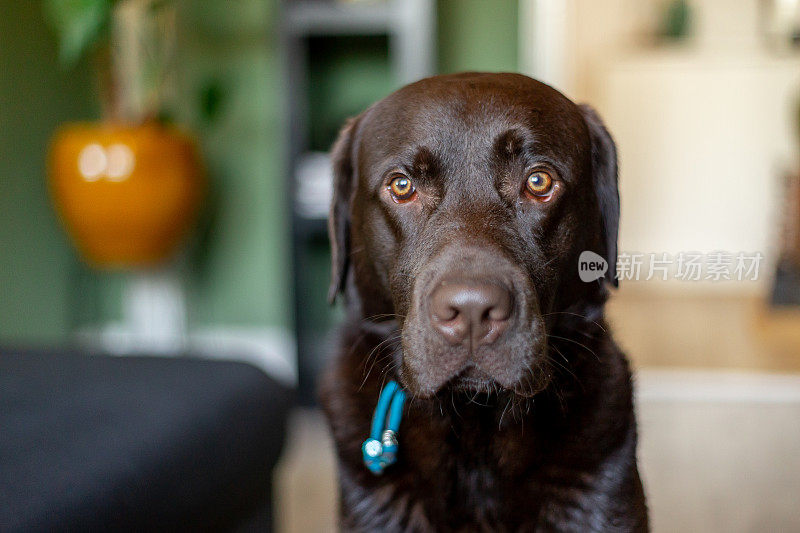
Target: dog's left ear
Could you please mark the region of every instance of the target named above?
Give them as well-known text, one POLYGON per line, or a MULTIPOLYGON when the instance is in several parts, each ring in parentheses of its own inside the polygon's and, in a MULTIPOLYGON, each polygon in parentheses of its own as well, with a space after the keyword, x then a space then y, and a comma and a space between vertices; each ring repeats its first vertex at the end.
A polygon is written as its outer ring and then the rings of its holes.
POLYGON ((615 144, 610 134, 597 113, 592 107, 582 104, 580 108, 590 133, 592 146, 592 173, 601 217, 602 231, 602 238, 605 248, 603 255, 609 264, 605 279, 615 287, 619 287, 616 274, 618 230, 619 228, 620 204, 618 186, 618 174, 616 148, 615 144))
POLYGON ((360 117, 355 117, 348 120, 342 128, 330 152, 333 175, 333 193, 328 222, 328 230, 332 256, 331 269, 331 280, 328 296, 329 303, 333 304, 338 294, 343 293, 348 273, 350 258, 350 210, 356 181, 354 155, 354 139, 360 117))

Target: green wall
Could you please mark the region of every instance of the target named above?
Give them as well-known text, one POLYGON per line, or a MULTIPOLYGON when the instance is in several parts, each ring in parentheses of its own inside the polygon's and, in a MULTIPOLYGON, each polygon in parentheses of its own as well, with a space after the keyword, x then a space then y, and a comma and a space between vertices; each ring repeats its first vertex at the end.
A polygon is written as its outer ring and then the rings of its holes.
POLYGON ((441 73, 473 70, 492 71, 516 71, 518 67, 518 0, 437 0, 438 16, 438 66, 441 73))
POLYGON ((40 1, 0 0, 0 142, 0 341, 14 344, 27 342, 54 343, 68 333, 72 321, 73 293, 70 289, 78 264, 50 206, 45 179, 45 153, 52 131, 63 121, 90 118, 95 115, 95 106, 86 89, 92 82, 89 68, 84 63, 67 73, 56 64, 56 45, 42 18, 40 1))
POLYGON ((189 97, 180 112, 200 136, 207 162, 212 189, 205 233, 191 263, 191 273, 188 280, 190 315, 196 325, 290 326, 290 298, 288 209, 284 184, 282 153, 285 127, 282 123, 281 79, 275 27, 277 23, 276 1, 271 0, 238 0, 230 2, 182 2, 182 88, 189 97), (196 97, 210 84, 217 87, 220 96, 217 115, 211 120, 201 119, 196 97))

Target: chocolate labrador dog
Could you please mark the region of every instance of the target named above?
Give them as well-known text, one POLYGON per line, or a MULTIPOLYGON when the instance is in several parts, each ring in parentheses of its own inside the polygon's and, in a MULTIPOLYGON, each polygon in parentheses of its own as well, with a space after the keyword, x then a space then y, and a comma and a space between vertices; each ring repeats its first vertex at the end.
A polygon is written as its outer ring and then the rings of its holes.
POLYGON ((333 253, 331 298, 344 294, 349 318, 342 331, 339 353, 323 380, 321 396, 337 447, 341 496, 341 529, 348 531, 576 531, 647 531, 646 504, 636 462, 637 438, 630 369, 603 318, 604 304, 615 281, 619 208, 615 145, 598 116, 588 107, 576 105, 551 87, 518 74, 466 73, 428 78, 402 88, 345 124, 332 150, 335 186, 329 227, 333 253), (399 428, 397 461, 378 476, 362 463, 362 448, 383 385, 394 379, 408 396, 399 428), (589 250, 606 259, 608 272, 587 283, 579 277, 579 256, 589 250))

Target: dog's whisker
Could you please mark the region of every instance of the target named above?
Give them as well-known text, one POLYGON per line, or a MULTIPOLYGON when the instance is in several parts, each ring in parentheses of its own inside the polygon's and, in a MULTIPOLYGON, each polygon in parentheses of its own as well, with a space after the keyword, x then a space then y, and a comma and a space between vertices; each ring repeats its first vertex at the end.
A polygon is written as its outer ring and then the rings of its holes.
POLYGON ((451 403, 453 407, 455 413, 460 419, 461 417, 461 416, 457 409, 454 397, 454 393, 452 389, 451 389, 450 393, 451 399, 451 403))
POLYGON ((401 314, 393 313, 380 313, 382 314, 377 314, 367 317, 361 319, 361 322, 375 322, 381 319, 387 318, 398 319, 396 318, 404 319, 407 317, 401 314))
POLYGON ((365 359, 362 366, 364 370, 363 372, 365 381, 369 374, 372 370, 378 359, 380 359, 379 354, 381 353, 383 346, 386 342, 385 341, 374 347, 370 353, 365 359), (367 366, 370 362, 372 360, 372 364, 367 371, 367 366))
POLYGON ((383 359, 386 355, 378 355, 383 348, 384 347, 389 345, 392 341, 396 341, 397 338, 390 336, 375 346, 365 360, 363 365, 365 369, 369 361, 375 355, 371 365, 364 375, 364 377, 358 389, 360 392, 367 381, 373 369, 378 361, 383 359))
POLYGON ((556 335, 552 334, 547 334, 547 337, 552 338, 560 339, 569 342, 571 342, 583 348, 589 352, 599 361, 601 360, 595 351, 583 344, 579 342, 569 338, 556 335))
POLYGON ((510 396, 501 414, 498 424, 498 430, 502 430, 502 424, 506 411, 511 403, 513 396, 510 396))
MULTIPOLYGON (((568 366, 561 363, 553 358, 548 354, 548 362, 554 365, 556 365, 556 369, 561 369, 572 377, 576 383, 580 386, 582 390, 586 391, 581 381, 578 377, 568 366)), ((565 356, 560 352, 556 346, 551 345, 552 349, 556 351, 561 358, 568 364, 570 363, 565 356)))
POLYGON ((569 315, 578 317, 583 319, 588 322, 592 323, 598 327, 604 332, 607 330, 597 321, 589 318, 585 315, 577 313, 565 311, 559 311, 553 312, 545 313, 540 316, 545 317, 556 315, 569 315))

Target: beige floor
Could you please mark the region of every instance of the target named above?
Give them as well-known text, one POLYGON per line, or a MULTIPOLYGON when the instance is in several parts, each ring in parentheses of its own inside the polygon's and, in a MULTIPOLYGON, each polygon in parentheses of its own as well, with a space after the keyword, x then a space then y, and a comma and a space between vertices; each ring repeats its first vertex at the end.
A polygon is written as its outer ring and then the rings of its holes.
MULTIPOLYGON (((610 306, 609 314, 618 339, 630 355, 637 370, 637 408, 640 426, 640 464, 649 499, 654 532, 800 532, 800 316, 793 313, 769 313, 754 299, 723 296, 658 296, 622 291, 610 306)), ((276 476, 280 532, 297 533, 335 531, 336 498, 335 465, 324 421, 317 411, 299 410, 293 416, 286 454, 276 476)))

